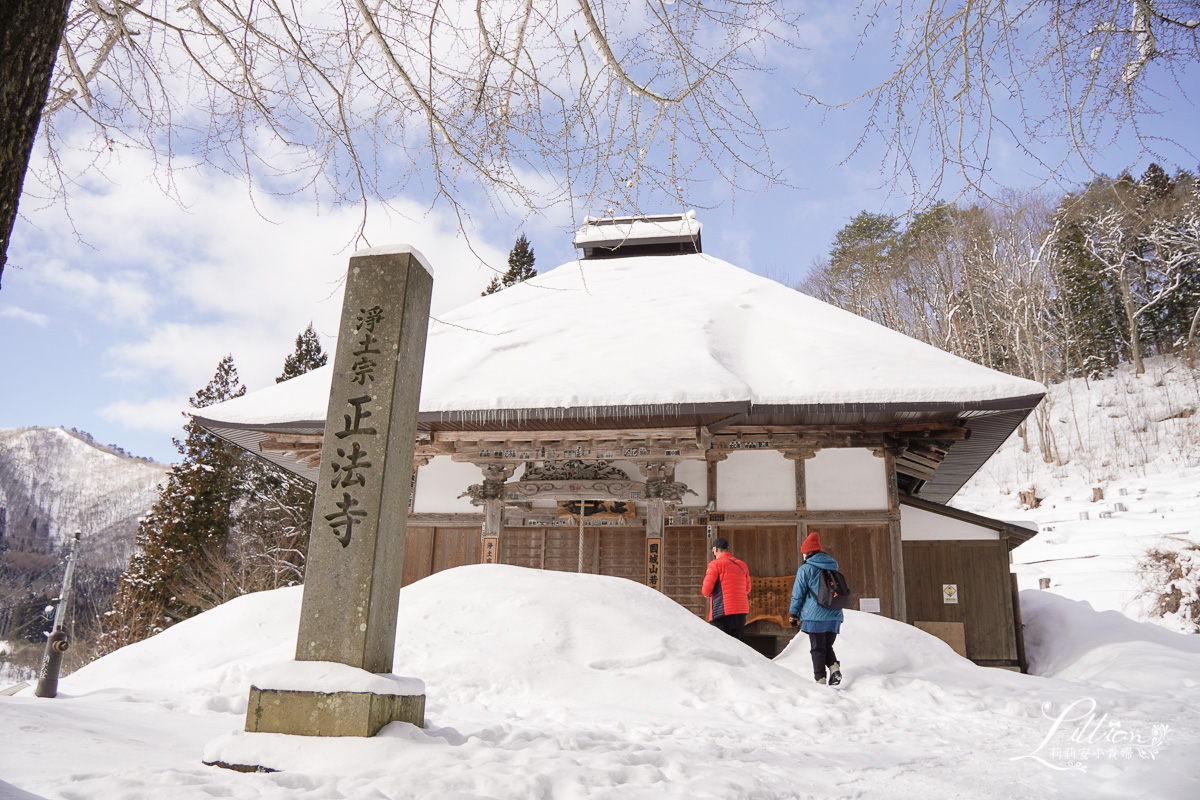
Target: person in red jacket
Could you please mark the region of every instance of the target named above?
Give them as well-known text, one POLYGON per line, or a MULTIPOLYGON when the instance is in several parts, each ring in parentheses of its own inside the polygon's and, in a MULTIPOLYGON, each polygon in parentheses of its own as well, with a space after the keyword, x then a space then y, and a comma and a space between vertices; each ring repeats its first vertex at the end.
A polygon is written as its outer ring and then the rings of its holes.
POLYGON ((751 588, 751 579, 747 565, 730 554, 728 541, 724 538, 718 538, 713 541, 713 560, 709 563, 702 588, 702 594, 710 599, 709 620, 712 625, 741 640, 749 608, 748 598, 751 588))

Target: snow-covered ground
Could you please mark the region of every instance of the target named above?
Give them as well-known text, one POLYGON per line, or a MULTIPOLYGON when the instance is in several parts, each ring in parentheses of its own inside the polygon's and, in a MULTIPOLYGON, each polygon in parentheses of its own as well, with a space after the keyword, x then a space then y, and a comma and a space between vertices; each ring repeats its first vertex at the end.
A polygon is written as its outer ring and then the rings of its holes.
POLYGON ((485 565, 436 574, 402 591, 395 671, 427 684, 426 728, 394 723, 369 741, 240 734, 252 674, 293 654, 301 590, 287 589, 244 597, 102 659, 62 680, 58 700, 0 696, 0 780, 0 797, 93 798, 644 798, 1148 798, 1178 800, 1200 797, 1200 638, 1145 621, 1134 565, 1146 547, 1200 540, 1200 477, 1197 417, 1176 416, 1197 405, 1194 373, 1160 360, 1147 378, 1121 372, 1111 380, 1053 387, 1049 418, 1062 464, 1048 463, 1010 442, 954 503, 995 517, 1034 519, 1043 531, 1016 552, 1031 676, 975 666, 916 628, 851 611, 837 643, 847 682, 838 689, 814 685, 803 640, 771 662, 718 632, 660 594, 626 580, 485 565), (242 774, 203 765, 203 760, 242 760, 248 755, 284 769, 274 774, 242 774), (1016 492, 1032 489, 1042 500, 1037 510, 1021 509, 1016 492), (1068 402, 1078 404, 1082 418, 1063 413, 1068 402), (1039 577, 1051 578, 1051 590, 1037 591, 1039 577), (1093 487, 1102 486, 1105 500, 1092 502, 1093 487))
POLYGON ((1013 552, 1021 589, 1038 589, 1040 579, 1049 579, 1051 593, 1088 602, 1098 610, 1118 610, 1138 620, 1150 620, 1179 629, 1178 621, 1151 617, 1136 564, 1149 548, 1174 550, 1200 541, 1200 373, 1174 358, 1148 359, 1146 374, 1138 376, 1125 364, 1106 380, 1076 380, 1053 387, 1039 412, 1046 415, 1056 458, 1045 461, 1032 424, 1027 452, 1019 436, 1013 436, 952 501, 952 505, 1001 519, 1031 521, 1039 526, 1039 535, 1013 552), (1037 509, 1022 507, 1019 491, 1032 491, 1041 500, 1037 509), (1098 487, 1103 499, 1094 499, 1098 487))
POLYGON ((851 611, 838 644, 847 682, 837 689, 813 684, 807 651, 797 643, 772 662, 707 625, 659 593, 622 579, 480 564, 439 573, 402 591, 396 671, 423 679, 429 688, 425 730, 395 722, 369 741, 240 733, 251 673, 293 652, 301 593, 295 588, 246 596, 96 662, 63 680, 56 701, 24 695, 0 699, 0 777, 47 798, 707 798, 1196 797, 1200 786, 1194 751, 1200 739, 1200 640, 1044 593, 1026 592, 1027 636, 1036 676, 975 667, 932 636, 884 618, 851 611), (202 760, 242 760, 248 754, 285 770, 270 774, 244 774, 202 765, 202 760))

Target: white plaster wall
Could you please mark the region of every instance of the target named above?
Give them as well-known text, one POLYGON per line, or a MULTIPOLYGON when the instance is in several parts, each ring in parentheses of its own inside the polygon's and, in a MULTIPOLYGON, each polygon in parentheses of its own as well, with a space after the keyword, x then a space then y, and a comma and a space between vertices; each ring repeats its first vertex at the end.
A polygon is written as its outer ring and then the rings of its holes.
POLYGON ((733 452, 724 460, 717 463, 717 511, 795 511, 796 504, 795 462, 788 460, 778 451, 763 450, 733 452))
POLYGON ((685 507, 703 507, 707 505, 707 463, 703 460, 687 460, 677 464, 675 471, 675 480, 684 483, 691 489, 697 493, 696 495, 686 495, 680 506, 685 507))
POLYGON ((948 540, 999 540, 999 532, 994 530, 925 510, 901 504, 901 538, 905 541, 948 540))
POLYGON ((820 451, 805 463, 806 502, 808 510, 825 511, 887 510, 888 506, 886 471, 886 461, 864 448, 828 448, 820 451))
POLYGON ((482 513, 482 509, 472 505, 467 497, 457 498, 469 485, 483 483, 483 474, 480 468, 470 462, 455 462, 448 456, 436 456, 426 465, 418 468, 413 513, 482 513))

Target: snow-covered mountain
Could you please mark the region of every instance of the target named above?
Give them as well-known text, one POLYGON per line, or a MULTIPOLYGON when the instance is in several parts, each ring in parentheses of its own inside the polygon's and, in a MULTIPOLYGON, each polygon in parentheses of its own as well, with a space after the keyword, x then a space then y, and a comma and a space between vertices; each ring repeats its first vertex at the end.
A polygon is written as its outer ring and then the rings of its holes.
POLYGON ((138 518, 146 513, 157 498, 158 488, 168 468, 162 464, 121 455, 61 428, 26 428, 0 429, 0 534, 10 549, 45 553, 67 542, 75 530, 82 530, 81 559, 94 566, 125 566, 133 550, 138 518))

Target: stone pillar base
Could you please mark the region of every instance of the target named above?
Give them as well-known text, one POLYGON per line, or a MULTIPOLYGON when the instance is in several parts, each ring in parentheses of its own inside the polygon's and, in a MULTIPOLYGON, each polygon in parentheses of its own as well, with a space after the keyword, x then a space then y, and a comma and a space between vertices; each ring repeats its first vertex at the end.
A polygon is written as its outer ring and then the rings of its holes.
POLYGON ((350 691, 327 693, 307 691, 263 689, 251 686, 245 728, 247 732, 279 733, 312 736, 373 736, 385 725, 394 721, 407 722, 423 728, 425 695, 405 695, 350 691))

